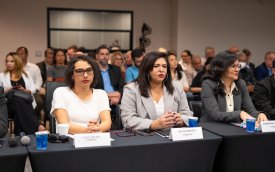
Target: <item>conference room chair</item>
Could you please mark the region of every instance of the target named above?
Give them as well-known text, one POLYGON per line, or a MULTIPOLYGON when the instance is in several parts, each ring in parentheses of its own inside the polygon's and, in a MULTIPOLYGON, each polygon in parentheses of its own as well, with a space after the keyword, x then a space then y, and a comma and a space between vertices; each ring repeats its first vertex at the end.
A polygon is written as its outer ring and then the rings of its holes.
POLYGON ((190 110, 194 112, 194 116, 200 118, 201 117, 202 109, 202 101, 189 101, 189 104, 190 110))
POLYGON ((67 85, 63 82, 46 82, 46 89, 45 102, 44 100, 45 104, 45 116, 47 116, 49 118, 50 122, 49 121, 50 132, 52 133, 56 133, 56 122, 55 117, 51 116, 50 112, 52 103, 53 95, 54 91, 56 88, 65 86, 67 85))

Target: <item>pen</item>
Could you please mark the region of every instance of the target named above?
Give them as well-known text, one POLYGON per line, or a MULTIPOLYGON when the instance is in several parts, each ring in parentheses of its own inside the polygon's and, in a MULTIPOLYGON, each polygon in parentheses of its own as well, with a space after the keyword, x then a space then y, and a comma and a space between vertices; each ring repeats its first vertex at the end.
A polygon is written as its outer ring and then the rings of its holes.
POLYGON ((169 136, 164 135, 156 131, 154 131, 154 133, 164 138, 168 138, 169 136))

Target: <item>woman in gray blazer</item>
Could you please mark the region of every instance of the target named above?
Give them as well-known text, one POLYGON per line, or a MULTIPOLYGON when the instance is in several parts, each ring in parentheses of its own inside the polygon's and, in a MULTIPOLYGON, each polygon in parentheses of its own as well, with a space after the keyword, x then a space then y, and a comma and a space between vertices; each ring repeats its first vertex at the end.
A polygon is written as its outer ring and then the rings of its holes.
POLYGON ((169 65, 166 53, 152 52, 146 55, 140 67, 139 71, 139 75, 137 80, 125 86, 124 89, 121 105, 121 114, 122 122, 124 127, 129 127, 135 130, 146 130, 144 129, 155 130, 169 128, 176 126, 185 126, 184 121, 187 121, 188 117, 193 115, 193 112, 189 108, 185 93, 181 87, 172 83, 171 74, 169 65))
POLYGON ((202 84, 202 88, 201 97, 203 104, 201 121, 233 122, 237 122, 246 121, 246 119, 256 117, 258 122, 262 121, 267 120, 266 115, 257 111, 254 106, 249 95, 245 82, 238 77, 239 75, 240 65, 236 55, 226 51, 218 53, 211 62, 210 66, 210 70, 208 75, 205 79, 202 84))

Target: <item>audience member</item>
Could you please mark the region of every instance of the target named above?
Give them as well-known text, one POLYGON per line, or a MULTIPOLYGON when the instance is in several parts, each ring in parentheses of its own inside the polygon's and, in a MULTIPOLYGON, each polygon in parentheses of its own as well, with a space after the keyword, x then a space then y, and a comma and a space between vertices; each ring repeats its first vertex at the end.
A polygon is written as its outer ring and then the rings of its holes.
POLYGON ((97 88, 102 89, 106 91, 109 99, 111 109, 111 117, 113 118, 114 126, 116 125, 115 123, 115 119, 117 119, 117 106, 120 102, 124 85, 125 85, 124 81, 122 77, 120 69, 116 66, 109 64, 108 63, 110 57, 109 56, 109 50, 107 46, 106 45, 102 45, 97 49, 96 56, 97 60, 100 70, 98 79, 98 83, 95 88, 97 88))
POLYGON ((143 63, 140 67, 140 72, 137 81, 133 82, 129 84, 124 87, 124 92, 121 105, 121 114, 122 120, 124 127, 129 127, 135 130, 143 130, 147 129, 154 130, 169 128, 177 126, 185 126, 184 122, 187 118, 193 114, 189 109, 188 103, 186 98, 185 93, 182 88, 177 85, 172 84, 172 81, 170 69, 166 54, 158 52, 151 52, 146 55, 144 59, 143 63))
POLYGON ((75 45, 70 46, 67 50, 66 54, 67 58, 67 61, 69 61, 74 57, 75 57, 78 50, 77 46, 75 45))
POLYGON ((123 54, 119 51, 114 51, 116 52, 112 53, 111 64, 116 66, 120 68, 121 72, 123 78, 125 78, 125 72, 126 70, 124 64, 124 59, 123 54))
POLYGON ((242 53, 244 53, 245 57, 244 55, 244 60, 246 63, 247 67, 249 67, 253 72, 254 73, 255 68, 255 64, 251 62, 250 63, 252 53, 251 52, 249 49, 244 49, 243 48, 242 53))
POLYGON ((133 64, 133 61, 131 55, 132 51, 130 50, 128 51, 124 54, 125 60, 125 64, 124 65, 126 70, 129 66, 130 68, 133 64))
POLYGON ((202 86, 203 78, 208 72, 210 68, 210 62, 212 61, 213 57, 208 57, 204 65, 203 70, 198 73, 192 81, 192 83, 190 87, 190 91, 193 93, 195 101, 196 100, 201 100, 201 98, 200 94, 202 90, 202 86))
POLYGON ((133 81, 138 77, 139 71, 140 66, 144 58, 144 55, 142 51, 140 50, 142 49, 134 49, 131 53, 132 60, 134 63, 132 66, 127 68, 126 73, 125 82, 128 83, 132 82, 133 81))
POLYGON ((65 54, 63 50, 61 49, 57 49, 54 54, 54 56, 53 65, 48 68, 47 76, 47 81, 61 82, 65 82, 65 76, 67 68, 67 59, 65 54))
POLYGON ((257 111, 254 106, 249 95, 246 85, 244 81, 238 78, 239 74, 240 66, 237 55, 228 51, 218 53, 211 62, 210 67, 209 74, 203 82, 202 87, 201 97, 203 104, 201 121, 233 122, 241 122, 253 117, 257 118, 257 125, 261 121, 267 120, 266 115, 257 111))
POLYGON ((185 74, 182 69, 181 65, 179 65, 177 59, 177 55, 176 51, 172 50, 171 50, 167 52, 168 58, 168 60, 171 72, 171 76, 173 81, 178 84, 179 84, 179 86, 183 88, 185 92, 189 92, 189 86, 186 75, 185 74))
POLYGON ((197 73, 201 71, 203 67, 202 65, 202 61, 200 56, 197 55, 193 55, 191 60, 192 62, 192 66, 196 71, 197 73))
POLYGON ((265 113, 269 115, 270 119, 275 120, 275 59, 273 60, 272 71, 272 76, 267 77, 256 84, 253 96, 253 101, 257 110, 263 111, 265 113))
POLYGON ((40 124, 35 115, 34 114, 34 109, 32 108, 36 106, 35 101, 28 101, 20 97, 14 96, 8 96, 13 89, 17 89, 28 94, 34 94, 36 91, 35 85, 29 72, 25 71, 23 67, 23 63, 21 59, 16 52, 12 52, 7 55, 5 59, 6 67, 4 73, 0 73, 0 86, 3 86, 8 98, 7 101, 8 113, 10 117, 14 119, 14 132, 17 136, 22 131, 28 134, 34 134, 38 130, 45 130, 44 126, 40 124))
POLYGON ((28 49, 25 47, 19 47, 18 49, 17 47, 17 52, 20 57, 22 60, 24 66, 24 70, 28 72, 32 78, 34 82, 35 86, 35 90, 33 95, 35 99, 36 104, 37 104, 35 108, 35 114, 39 119, 41 116, 41 110, 42 110, 44 106, 44 102, 43 98, 40 94, 39 92, 40 92, 43 82, 42 80, 42 76, 39 68, 36 64, 28 62, 28 49))
POLYGON ((42 86, 43 85, 44 85, 47 80, 47 72, 49 68, 49 67, 53 65, 54 50, 52 48, 48 48, 44 51, 44 55, 45 59, 42 61, 38 63, 37 64, 38 68, 39 67, 41 74, 43 82, 42 86))
POLYGON ((239 48, 237 46, 233 45, 229 47, 228 50, 229 52, 237 55, 239 52, 239 48))
POLYGON ((240 68, 239 75, 240 79, 243 79, 245 82, 247 86, 249 93, 251 93, 252 94, 254 90, 254 86, 256 82, 256 78, 255 80, 254 75, 252 69, 248 66, 250 65, 247 65, 246 57, 244 53, 239 53, 238 56, 238 60, 240 64, 240 68))
POLYGON ((263 63, 257 67, 256 66, 255 72, 254 74, 256 79, 259 81, 267 77, 272 75, 272 63, 275 58, 275 53, 274 51, 270 51, 265 54, 265 59, 264 63, 263 63))
POLYGON ((55 116, 58 123, 63 124, 69 124, 69 133, 72 134, 81 133, 102 132, 109 131, 111 126, 110 109, 109 104, 108 97, 105 91, 98 89, 93 88, 95 85, 98 77, 95 73, 97 66, 97 64, 85 56, 79 56, 70 60, 66 75, 66 79, 67 87, 61 87, 57 88, 54 92, 52 104, 51 114, 55 116))
POLYGON ((196 70, 192 67, 192 61, 191 63, 192 55, 191 51, 187 50, 183 50, 181 56, 181 61, 180 59, 179 63, 181 66, 186 75, 188 81, 189 87, 191 84, 193 79, 196 75, 197 74, 196 70))

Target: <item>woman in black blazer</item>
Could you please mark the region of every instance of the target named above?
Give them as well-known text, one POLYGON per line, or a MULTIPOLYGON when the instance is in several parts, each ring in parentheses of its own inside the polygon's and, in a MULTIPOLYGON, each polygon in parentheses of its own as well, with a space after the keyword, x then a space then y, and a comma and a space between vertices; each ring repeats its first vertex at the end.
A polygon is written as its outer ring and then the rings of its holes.
POLYGON ((263 113, 258 112, 255 108, 252 102, 247 89, 245 82, 238 77, 239 75, 240 65, 236 55, 226 51, 218 53, 211 62, 209 74, 205 78, 202 84, 202 88, 201 97, 203 104, 201 121, 233 122, 240 122, 250 118, 257 118, 257 122, 267 120, 267 116, 263 113))

